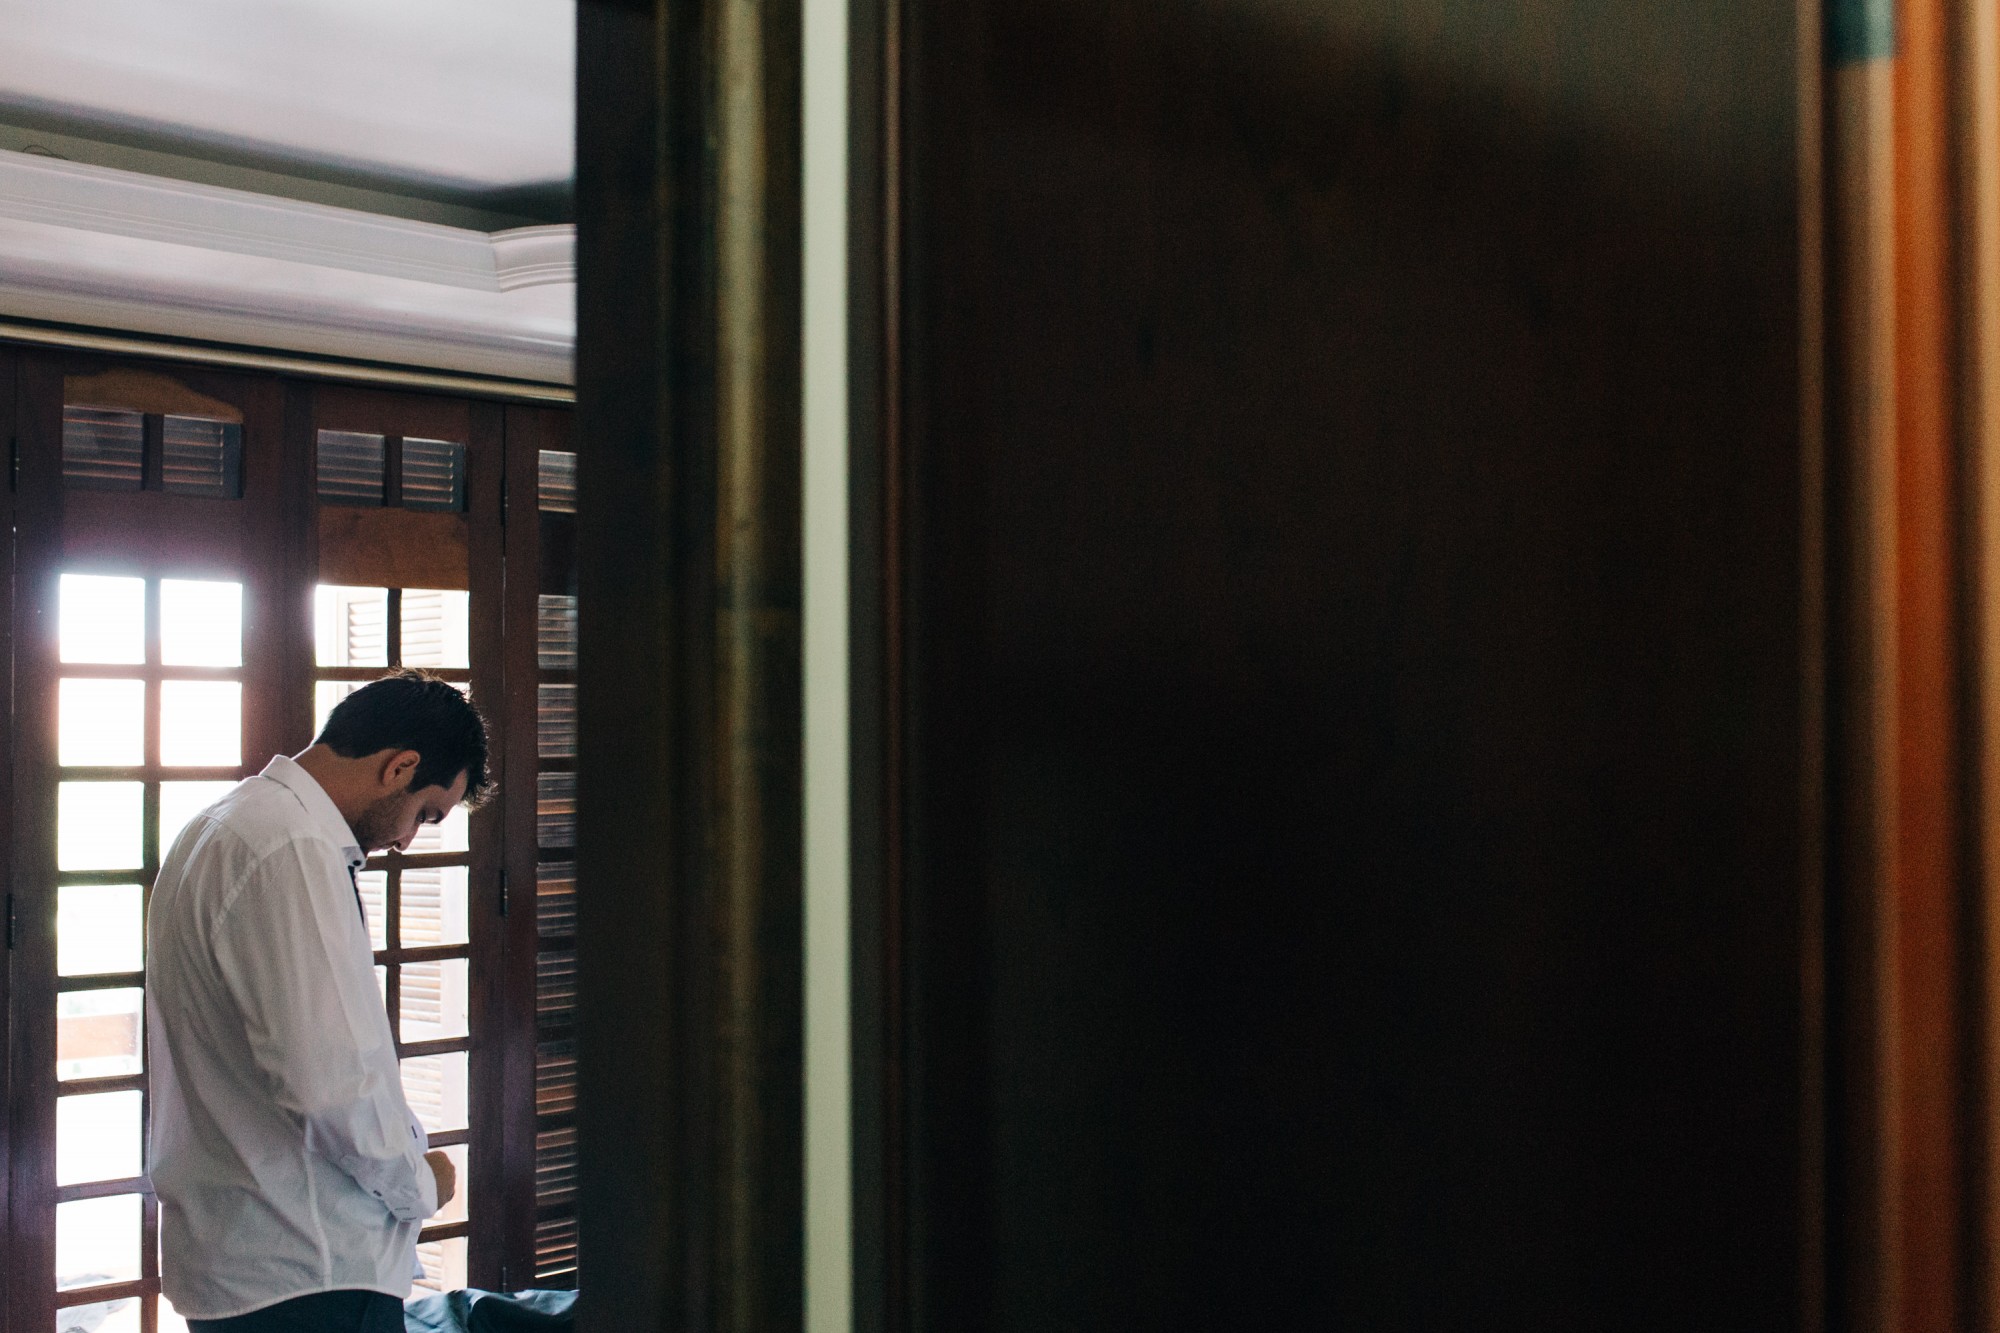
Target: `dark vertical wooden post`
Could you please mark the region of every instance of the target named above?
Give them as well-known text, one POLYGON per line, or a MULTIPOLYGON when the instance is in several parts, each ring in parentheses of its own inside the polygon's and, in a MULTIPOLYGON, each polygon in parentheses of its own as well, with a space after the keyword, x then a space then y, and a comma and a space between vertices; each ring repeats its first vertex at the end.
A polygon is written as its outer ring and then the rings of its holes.
POLYGON ((579 38, 579 599, 579 879, 581 1247, 584 1324, 594 1330, 798 1328, 802 1309, 799 562, 799 12, 796 0, 596 0, 581 7, 579 38))
POLYGON ((1832 1327, 1859 1332, 1899 1328, 1900 1134, 1896 952, 1897 756, 1896 550, 1897 392, 1893 7, 1875 0, 1838 0, 1827 7, 1826 153, 1827 519, 1828 895, 1829 1088, 1832 1095, 1829 1262, 1832 1327))
MULTIPOLYGON (((510 1057, 521 1036, 511 1023, 510 985, 514 985, 509 948, 515 935, 498 905, 506 867, 505 806, 476 813, 470 829, 470 899, 468 918, 472 956, 483 961, 473 971, 471 1085, 481 1090, 472 1109, 469 1167, 482 1183, 511 1186, 505 1138, 512 1109, 521 1098, 533 1104, 532 1080, 524 1089, 510 1077, 510 1057)), ((470 650, 472 697, 482 703, 492 729, 492 769, 503 782, 533 782, 531 764, 523 774, 510 747, 514 701, 508 692, 503 649, 507 636, 525 632, 509 621, 504 584, 506 517, 502 510, 505 461, 504 409, 498 404, 474 403, 470 407, 464 494, 470 522, 470 650)), ((471 1285, 505 1289, 532 1284, 532 1279, 511 1280, 518 1202, 510 1196, 502 1207, 472 1212, 471 1285)), ((526 1046, 531 1067, 533 1046, 531 1034, 526 1046)), ((532 640, 532 621, 524 634, 532 640)))
POLYGON ((55 974, 55 880, 56 788, 51 776, 55 757, 56 713, 57 558, 61 548, 60 442, 63 377, 61 364, 51 359, 23 357, 18 378, 15 584, 12 845, 12 887, 16 898, 10 971, 22 981, 12 998, 22 1001, 10 1036, 12 1126, 16 1148, 10 1156, 10 1231, 6 1258, 12 1275, 11 1328, 51 1327, 55 1316, 50 1282, 55 1262, 53 1229, 55 1100, 52 1094, 56 1037, 50 979, 55 974))
MULTIPOLYGON (((13 711, 14 543, 0 541, 0 687, 5 690, 4 735, 0 735, 0 756, 13 754, 14 715, 13 711)), ((10 932, 5 942, 11 950, 15 885, 12 849, 15 832, 12 763, 0 758, 0 931, 10 932)), ((10 533, 16 519, 12 461, 20 427, 16 404, 18 361, 13 353, 0 350, 0 431, 5 433, 9 447, 7 484, 0 487, 0 508, 10 533)), ((0 1120, 7 1116, 12 1105, 11 1030, 12 967, 0 967, 0 1120)), ((11 1245, 10 1215, 11 1183, 11 1135, 0 1131, 0 1234, 11 1245)), ((12 1307, 13 1265, 0 1263, 0 1321, 4 1321, 12 1307)))
POLYGON ((1965 498, 1961 509, 1968 545, 1962 556, 1967 665, 1966 733, 1960 745, 1967 790, 1968 930, 1960 955, 1966 959, 1967 1067, 1974 1072, 1968 1096, 1965 1327, 1991 1327, 2000 1303, 1995 1288, 1995 1245, 2000 1242, 2000 1193, 1993 1174, 2000 1163, 2000 1001, 2000 782, 2000 615, 1994 614, 2000 592, 2000 367, 2000 19, 1984 0, 1954 0, 1947 10, 1952 60, 1954 335, 1957 459, 1965 498))
POLYGON ((901 1009, 902 880, 899 828, 901 691, 900 508, 899 410, 902 391, 899 356, 901 4, 885 1, 849 5, 848 275, 850 727, 850 910, 852 1257, 853 1326, 858 1333, 904 1333, 907 1317, 902 1118, 904 1027, 901 1009))

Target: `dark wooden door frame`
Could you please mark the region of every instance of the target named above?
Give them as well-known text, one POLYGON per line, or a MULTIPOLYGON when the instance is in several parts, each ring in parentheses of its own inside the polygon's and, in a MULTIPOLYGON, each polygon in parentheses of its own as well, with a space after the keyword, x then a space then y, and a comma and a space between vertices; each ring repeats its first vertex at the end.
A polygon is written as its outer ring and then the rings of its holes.
MULTIPOLYGON (((0 699, 6 702, 0 713, 0 890, 7 949, 0 967, 0 1235, 13 1236, 11 1173, 12 1134, 8 1110, 13 1105, 11 1019, 15 898, 13 872, 13 663, 15 486, 13 476, 13 455, 18 446, 17 400, 19 359, 10 349, 0 348, 0 423, 7 435, 9 450, 7 485, 0 492, 5 514, 4 540, 0 540, 0 699)), ((14 1265, 0 1265, 0 1324, 4 1324, 14 1296, 14 1265)))
POLYGON ((902 7, 898 0, 849 0, 848 268, 850 848, 851 1251, 854 1329, 859 1333, 899 1333, 910 1326, 904 1176, 903 869, 900 806, 902 782, 902 479, 903 369, 901 358, 902 7))
POLYGON ((581 6, 578 48, 579 380, 579 841, 579 1010, 580 1252, 584 1326, 599 1330, 800 1328, 803 1305, 800 554, 800 7, 797 0, 588 0, 581 6))
MULTIPOLYGON (((1806 1254, 1799 1281, 1804 1328, 1860 1328, 1894 1302, 1894 1278, 1876 1270, 1896 1222, 1883 1184, 1895 1151, 1895 1109, 1886 1099, 1891 889, 1882 863, 1891 844, 1893 726, 1884 692, 1895 670, 1888 634, 1894 543, 1882 527, 1894 497, 1884 450, 1880 348, 1866 346, 1867 320, 1838 329, 1833 318, 1884 296, 1873 286, 1885 253, 1864 212, 1887 196, 1843 194, 1828 181, 1839 170, 1875 172, 1865 119, 1881 107, 1831 85, 1820 68, 1819 9, 1801 8, 1800 134, 1813 145, 1803 165, 1801 224, 1815 247, 1800 335, 1809 515, 1803 597, 1809 627, 1800 703, 1809 716, 1805 821, 1817 836, 1806 848, 1808 896, 1802 934, 1807 1150, 1798 1215, 1806 1254)), ((922 264, 903 228, 916 178, 928 167, 908 106, 920 95, 917 31, 904 0, 850 0, 848 328, 850 459, 852 1145, 854 1326, 857 1333, 907 1333, 919 1303, 912 1266, 924 1246, 922 1209, 911 1176, 922 1021, 923 941, 905 894, 906 794, 915 792, 905 747, 913 709, 905 678, 923 570, 911 567, 907 511, 919 479, 906 442, 925 438, 916 394, 925 347, 905 336, 922 264)), ((1993 353, 2000 287, 1984 254, 1965 257, 1959 332, 1968 362, 1993 353)), ((1993 163, 1970 153, 1962 245, 1995 230, 1993 163)), ((1976 442, 1992 435, 1991 373, 1964 386, 1968 474, 1992 472, 1976 442)), ((1975 530, 2000 530, 2000 488, 1989 485, 1966 500, 1975 530)), ((1984 669, 2000 679, 1999 619, 1967 613, 1986 632, 1984 669)), ((2000 1081, 1992 1026, 1979 1033, 1989 1100, 2000 1081)), ((1984 102, 1965 111, 1990 148, 1996 113, 1984 102)), ((2000 728, 1990 699, 1966 749, 2000 728)), ((2000 954, 1986 907, 1982 958, 2000 954)), ((1967 557, 1998 568, 1990 541, 1967 557)), ((1973 790, 2000 788, 1990 774, 1967 776, 1973 790)), ((1991 1208, 1992 1189, 1982 1178, 1976 1205, 1991 1208)), ((1988 813, 1983 828, 1991 847, 2000 818, 1988 813)), ((1966 59, 1991 61, 1990 41, 1966 59)), ((1974 586, 2000 584, 1989 567, 1974 586)))

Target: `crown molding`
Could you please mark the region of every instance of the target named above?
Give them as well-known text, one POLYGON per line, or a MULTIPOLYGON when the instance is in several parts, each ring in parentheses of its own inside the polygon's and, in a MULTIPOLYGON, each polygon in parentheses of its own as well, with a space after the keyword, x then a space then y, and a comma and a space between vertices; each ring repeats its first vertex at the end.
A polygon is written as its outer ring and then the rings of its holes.
POLYGON ((574 227, 537 225, 489 234, 0 150, 0 315, 554 383, 570 383, 574 337, 574 227))
POLYGON ((575 229, 572 224, 529 226, 491 233, 489 237, 498 289, 506 292, 539 285, 575 285, 575 229))

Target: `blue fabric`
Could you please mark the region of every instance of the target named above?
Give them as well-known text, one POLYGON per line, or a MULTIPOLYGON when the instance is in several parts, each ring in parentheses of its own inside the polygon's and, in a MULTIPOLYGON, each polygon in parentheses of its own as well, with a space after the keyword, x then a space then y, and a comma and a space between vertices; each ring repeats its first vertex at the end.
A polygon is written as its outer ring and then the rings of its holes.
POLYGON ((577 1293, 569 1290, 530 1290, 511 1293, 497 1293, 469 1289, 407 1301, 405 1308, 406 1333, 567 1333, 575 1327, 573 1310, 577 1293))

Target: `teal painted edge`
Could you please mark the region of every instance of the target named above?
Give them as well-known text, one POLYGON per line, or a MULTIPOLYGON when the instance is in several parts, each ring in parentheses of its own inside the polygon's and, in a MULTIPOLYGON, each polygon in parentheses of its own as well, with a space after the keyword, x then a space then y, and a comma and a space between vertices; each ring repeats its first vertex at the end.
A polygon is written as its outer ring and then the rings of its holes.
POLYGON ((1896 56, 1896 37, 1895 0, 1827 0, 1826 56, 1830 64, 1840 65, 1896 56))

